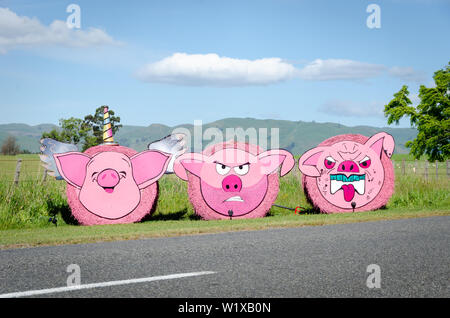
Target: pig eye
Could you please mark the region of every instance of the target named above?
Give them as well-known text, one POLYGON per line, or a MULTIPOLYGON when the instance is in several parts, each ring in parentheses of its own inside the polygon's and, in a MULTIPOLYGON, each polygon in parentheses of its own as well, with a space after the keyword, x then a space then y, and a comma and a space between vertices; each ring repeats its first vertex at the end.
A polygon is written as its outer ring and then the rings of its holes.
POLYGON ((124 171, 120 171, 119 174, 120 178, 125 178, 126 176, 126 172, 124 171))
POLYGON ((231 168, 225 165, 220 163, 216 163, 216 169, 217 173, 221 174, 219 175, 224 175, 228 173, 229 172, 231 168))
POLYGON ((247 163, 248 164, 241 165, 234 167, 234 171, 239 175, 244 175, 248 173, 249 169, 249 164, 247 163))
POLYGON ((330 156, 329 156, 324 160, 324 164, 327 169, 332 169, 335 165, 336 161, 330 156))
POLYGON ((91 178, 93 182, 96 180, 96 176, 98 175, 98 172, 94 172, 93 174, 92 172, 91 178))
POLYGON ((370 158, 366 156, 364 159, 359 162, 359 166, 362 168, 369 168, 371 164, 371 162, 370 158))

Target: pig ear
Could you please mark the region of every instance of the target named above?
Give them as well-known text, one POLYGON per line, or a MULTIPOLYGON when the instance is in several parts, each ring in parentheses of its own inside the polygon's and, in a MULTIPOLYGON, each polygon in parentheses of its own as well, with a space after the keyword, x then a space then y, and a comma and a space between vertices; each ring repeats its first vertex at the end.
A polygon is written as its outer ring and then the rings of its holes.
POLYGON ((204 162, 202 154, 198 153, 188 153, 182 155, 175 160, 174 165, 174 171, 176 175, 180 178, 184 180, 188 180, 187 171, 199 177, 200 177, 200 173, 202 166, 204 162))
POLYGON ((386 155, 390 158, 392 155, 394 150, 395 144, 394 138, 391 135, 384 132, 381 132, 376 134, 369 138, 365 144, 373 150, 381 157, 381 154, 383 150, 385 151, 386 155))
POLYGON ((281 165, 280 177, 286 175, 293 167, 295 163, 294 157, 289 151, 281 149, 272 149, 274 150, 269 150, 262 153, 257 156, 262 165, 262 174, 271 174, 281 165))
POLYGON ((143 189, 156 181, 165 173, 167 166, 172 155, 160 151, 152 150, 148 150, 139 153, 135 155, 130 158, 132 165, 133 175, 137 185, 138 185, 139 189, 143 189))
POLYGON ((81 188, 84 182, 86 174, 86 167, 88 163, 91 159, 88 155, 78 152, 66 152, 68 153, 54 154, 53 156, 59 172, 65 181, 79 189, 81 188))
POLYGON ((317 147, 308 151, 301 156, 299 160, 299 168, 302 173, 303 174, 312 177, 316 177, 320 176, 320 173, 317 167, 319 164, 319 159, 326 148, 327 147, 317 147))

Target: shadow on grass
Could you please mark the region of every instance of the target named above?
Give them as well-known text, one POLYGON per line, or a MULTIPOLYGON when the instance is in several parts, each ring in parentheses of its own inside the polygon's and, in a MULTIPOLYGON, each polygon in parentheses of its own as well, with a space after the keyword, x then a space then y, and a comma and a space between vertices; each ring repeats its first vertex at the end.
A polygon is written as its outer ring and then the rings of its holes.
MULTIPOLYGON (((296 210, 290 210, 289 208, 289 212, 293 214, 302 215, 321 214, 320 210, 316 209, 318 208, 311 207, 305 208, 306 207, 301 207, 301 209, 296 212, 294 211, 296 210)), ((274 205, 266 216, 267 217, 271 217, 277 215, 277 214, 273 212, 273 209, 285 210, 286 212, 288 209, 278 206, 274 205)))
POLYGON ((147 217, 146 221, 165 221, 176 220, 180 220, 188 218, 191 220, 197 220, 195 215, 187 215, 188 211, 186 207, 185 209, 176 212, 165 214, 159 214, 151 215, 148 219, 147 217))
POLYGON ((78 225, 78 221, 74 218, 68 205, 67 202, 60 203, 56 203, 52 200, 48 199, 46 203, 47 205, 47 210, 49 215, 53 217, 57 216, 60 213, 61 217, 66 224, 73 225, 78 225))
POLYGON ((313 207, 309 207, 311 208, 303 208, 301 214, 322 214, 319 210, 313 207))

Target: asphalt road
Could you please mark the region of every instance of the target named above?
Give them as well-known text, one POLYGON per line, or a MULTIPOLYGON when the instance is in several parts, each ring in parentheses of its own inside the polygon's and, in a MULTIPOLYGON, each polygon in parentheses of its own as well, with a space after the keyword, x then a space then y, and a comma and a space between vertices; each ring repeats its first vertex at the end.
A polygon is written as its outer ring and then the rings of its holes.
POLYGON ((36 297, 365 297, 450 297, 450 216, 435 217, 323 226, 214 234, 62 246, 4 250, 0 251, 0 294, 64 287, 69 275, 66 271, 68 264, 79 264, 81 284, 88 284, 183 273, 210 271, 215 273, 196 276, 70 291, 44 294, 36 297), (366 286, 366 280, 370 274, 366 269, 372 263, 380 266, 381 287, 371 289, 366 286))

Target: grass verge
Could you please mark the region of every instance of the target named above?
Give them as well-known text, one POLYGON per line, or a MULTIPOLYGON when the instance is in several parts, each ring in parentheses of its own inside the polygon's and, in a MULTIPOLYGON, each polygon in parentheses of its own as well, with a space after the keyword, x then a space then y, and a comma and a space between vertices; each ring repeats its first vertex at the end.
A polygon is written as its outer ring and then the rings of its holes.
POLYGON ((150 221, 132 224, 85 226, 64 226, 40 228, 18 229, 5 230, 0 233, 0 249, 28 247, 51 245, 87 243, 174 236, 225 232, 230 231, 247 231, 277 228, 328 225, 385 220, 450 215, 450 210, 393 210, 385 209, 376 211, 338 214, 312 214, 298 215, 286 212, 265 218, 251 219, 211 221, 195 220, 184 220, 150 221))

